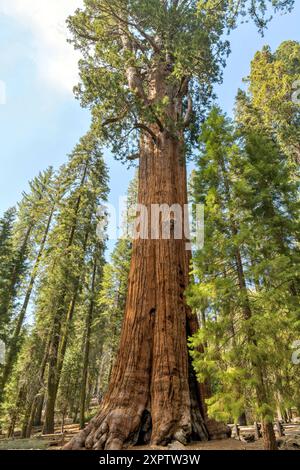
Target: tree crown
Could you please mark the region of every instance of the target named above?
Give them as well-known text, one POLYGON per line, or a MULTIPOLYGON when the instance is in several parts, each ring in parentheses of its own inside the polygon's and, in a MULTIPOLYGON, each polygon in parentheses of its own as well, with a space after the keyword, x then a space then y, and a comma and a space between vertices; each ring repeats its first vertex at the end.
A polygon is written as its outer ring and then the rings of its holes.
POLYGON ((221 78, 221 70, 229 50, 229 43, 224 37, 225 30, 235 27, 239 17, 251 16, 261 30, 266 25, 269 4, 276 10, 288 11, 292 8, 293 0, 282 1, 272 0, 243 1, 231 0, 224 1, 208 0, 193 1, 183 0, 166 1, 162 0, 85 0, 83 9, 79 9, 67 21, 73 37, 72 41, 77 49, 81 50, 83 57, 79 64, 81 82, 75 90, 83 105, 92 109, 94 127, 104 140, 112 145, 115 155, 121 158, 136 152, 136 146, 141 132, 149 132, 154 138, 152 126, 176 135, 180 132, 187 131, 193 136, 194 123, 202 116, 204 107, 212 93, 213 84, 221 78))

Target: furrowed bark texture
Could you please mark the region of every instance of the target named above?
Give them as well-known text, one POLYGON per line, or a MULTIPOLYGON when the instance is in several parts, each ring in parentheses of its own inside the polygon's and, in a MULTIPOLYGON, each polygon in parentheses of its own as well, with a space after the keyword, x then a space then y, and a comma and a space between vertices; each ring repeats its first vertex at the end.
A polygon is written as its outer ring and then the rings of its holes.
MULTIPOLYGON (((108 392, 102 403, 99 413, 66 447, 66 449, 106 449, 115 450, 142 442, 165 445, 173 440, 185 443, 192 438, 206 441, 210 436, 205 417, 201 387, 197 383, 188 355, 187 342, 187 335, 193 333, 198 327, 196 318, 192 316, 186 304, 184 294, 189 278, 189 266, 190 254, 186 249, 187 240, 183 237, 177 241, 172 234, 173 228, 171 222, 171 239, 150 239, 150 204, 177 204, 184 205, 187 201, 186 178, 186 169, 182 147, 179 141, 154 127, 153 131, 157 136, 156 143, 146 131, 142 136, 140 148, 139 193, 139 202, 148 208, 149 240, 138 239, 134 241, 132 259, 128 285, 128 295, 119 351, 108 392)), ((214 431, 223 437, 226 431, 224 427, 215 427, 214 431)), ((160 219, 161 227, 164 220, 160 219)))

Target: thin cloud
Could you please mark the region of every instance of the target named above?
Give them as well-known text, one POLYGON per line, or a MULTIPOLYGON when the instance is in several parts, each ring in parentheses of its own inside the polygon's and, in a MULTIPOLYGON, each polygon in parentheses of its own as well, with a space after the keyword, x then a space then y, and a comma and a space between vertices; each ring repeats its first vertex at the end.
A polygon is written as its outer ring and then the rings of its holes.
POLYGON ((67 30, 65 22, 66 18, 75 11, 75 9, 82 6, 83 0, 0 0, 0 14, 5 15, 12 18, 30 31, 34 44, 34 48, 28 46, 28 54, 32 60, 36 63, 39 76, 39 78, 49 85, 65 92, 72 92, 73 87, 78 81, 78 69, 77 65, 79 57, 78 53, 74 51, 72 45, 67 43, 67 30))

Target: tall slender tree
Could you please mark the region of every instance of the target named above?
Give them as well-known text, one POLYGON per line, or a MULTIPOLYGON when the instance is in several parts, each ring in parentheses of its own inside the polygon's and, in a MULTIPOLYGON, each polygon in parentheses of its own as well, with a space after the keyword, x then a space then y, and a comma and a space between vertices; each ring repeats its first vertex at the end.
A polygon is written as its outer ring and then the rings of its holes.
POLYGON ((98 292, 97 285, 101 285, 101 282, 103 274, 103 246, 99 256, 99 249, 95 243, 95 249, 90 262, 91 266, 89 280, 88 278, 89 286, 88 285, 89 293, 89 301, 88 301, 83 339, 83 361, 81 381, 80 406, 80 428, 83 429, 85 425, 85 416, 87 404, 88 390, 87 390, 89 366, 91 357, 91 343, 92 339, 93 325, 95 318, 95 313, 97 305, 97 296, 98 292))
POLYGON ((194 201, 206 203, 206 224, 207 240, 204 249, 194 257, 195 274, 198 281, 191 290, 192 305, 207 309, 209 319, 195 341, 195 347, 203 340, 209 348, 194 352, 196 368, 200 376, 209 377, 214 385, 213 395, 209 402, 209 411, 217 416, 225 412, 237 419, 249 405, 249 396, 253 397, 255 417, 261 419, 266 450, 277 449, 273 426, 275 408, 273 376, 278 377, 278 370, 289 362, 289 350, 280 356, 282 363, 277 360, 277 353, 273 350, 271 338, 276 338, 275 349, 286 340, 286 335, 292 338, 295 333, 295 294, 290 288, 295 274, 294 258, 298 256, 296 241, 299 229, 297 214, 299 203, 298 188, 289 173, 289 164, 277 145, 267 136, 262 133, 256 133, 250 128, 237 131, 218 109, 213 109, 203 128, 201 139, 201 157, 198 162, 199 169, 194 180, 194 201), (244 388, 255 391, 248 395, 248 405, 243 392, 244 388))
POLYGON ((7 339, 7 328, 10 322, 9 313, 9 305, 11 300, 9 293, 10 281, 12 276, 14 259, 13 231, 16 215, 16 211, 14 207, 5 212, 3 216, 0 220, 0 338, 5 344, 7 339))
POLYGON ((99 203, 106 198, 107 188, 107 173, 98 141, 92 133, 88 133, 81 140, 74 150, 67 166, 62 170, 69 190, 61 205, 56 225, 51 236, 50 243, 53 251, 51 257, 47 281, 49 288, 49 308, 53 309, 50 345, 48 362, 47 395, 44 429, 44 433, 53 433, 54 429, 55 406, 58 390, 68 339, 68 330, 73 317, 81 287, 81 283, 84 277, 84 260, 91 241, 94 237, 96 232, 97 211, 99 203))
MULTIPOLYGON (((31 254, 31 270, 24 286, 24 296, 16 324, 17 334, 11 336, 20 347, 19 337, 30 298, 35 284, 36 290, 32 313, 35 322, 26 335, 26 329, 22 328, 23 344, 19 359, 15 354, 11 355, 16 365, 7 376, 7 392, 5 398, 4 409, 9 410, 10 422, 10 434, 12 434, 16 424, 22 424, 22 437, 30 436, 34 425, 41 422, 43 408, 45 407, 44 432, 53 432, 56 400, 65 359, 70 343, 77 316, 76 311, 85 311, 90 295, 89 290, 85 287, 93 253, 97 254, 97 282, 101 283, 99 278, 105 242, 97 238, 98 205, 106 199, 107 191, 107 172, 97 138, 91 132, 83 137, 70 156, 68 163, 62 167, 54 182, 49 179, 48 184, 42 189, 43 197, 34 211, 36 223, 31 232, 31 239, 36 245, 31 254), (26 376, 22 377, 22 369, 27 371, 26 376)), ((78 365, 78 374, 80 374, 81 361, 78 365)), ((70 393, 77 393, 70 388, 70 393)))
POLYGON ((30 183, 31 193, 23 195, 19 217, 21 225, 23 222, 23 217, 28 219, 28 230, 31 234, 30 245, 27 236, 27 232, 25 238, 28 245, 27 251, 28 255, 31 259, 28 268, 28 278, 23 282, 24 290, 24 296, 19 311, 17 311, 16 319, 13 326, 13 331, 9 341, 7 353, 1 381, 1 390, 3 391, 7 382, 18 353, 20 336, 34 287, 40 265, 45 248, 52 221, 54 214, 57 195, 53 186, 53 169, 51 168, 42 173, 30 183))

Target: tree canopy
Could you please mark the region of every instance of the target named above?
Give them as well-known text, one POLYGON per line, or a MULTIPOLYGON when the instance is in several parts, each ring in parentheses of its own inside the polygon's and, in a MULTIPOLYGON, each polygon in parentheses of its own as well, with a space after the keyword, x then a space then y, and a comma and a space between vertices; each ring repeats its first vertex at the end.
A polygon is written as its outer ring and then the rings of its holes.
POLYGON ((85 0, 83 9, 78 9, 74 15, 69 18, 68 23, 74 46, 82 52, 82 58, 79 65, 81 81, 76 90, 76 94, 81 100, 82 105, 91 109, 93 118, 93 124, 99 134, 106 142, 111 144, 117 158, 125 158, 136 154, 139 135, 141 130, 153 133, 149 127, 153 124, 174 134, 184 129, 191 138, 195 135, 194 131, 202 118, 207 101, 211 95, 213 84, 221 79, 223 67, 229 52, 229 43, 223 33, 235 27, 241 19, 253 19, 260 30, 264 29, 269 19, 270 8, 276 11, 291 11, 294 1, 236 0, 221 1, 213 0, 188 1, 180 0, 169 1, 85 0), (176 108, 176 115, 170 111, 172 106, 176 108))

